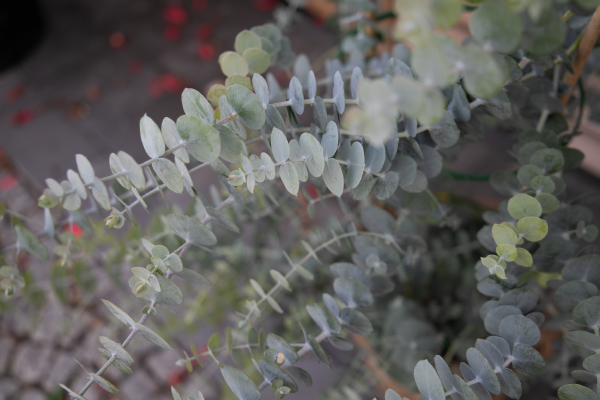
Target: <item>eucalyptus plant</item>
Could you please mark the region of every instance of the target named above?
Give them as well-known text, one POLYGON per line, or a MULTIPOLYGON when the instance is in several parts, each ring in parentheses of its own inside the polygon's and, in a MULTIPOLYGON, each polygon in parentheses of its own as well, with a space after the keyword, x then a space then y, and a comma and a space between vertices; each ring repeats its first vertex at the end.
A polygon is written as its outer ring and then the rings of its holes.
MULTIPOLYGON (((85 155, 76 155, 77 171, 68 169, 65 180, 46 179, 47 188, 37 202, 44 209, 45 229, 35 234, 25 228, 20 216, 2 207, 0 214, 11 214, 17 242, 7 250, 26 251, 45 261, 51 256, 39 237, 53 237, 60 268, 75 268, 79 248, 72 233, 59 234, 61 225, 77 223, 92 230, 87 214, 104 210, 106 227, 120 229, 129 221, 138 226, 132 209, 139 204, 150 213, 146 198, 166 190, 192 197, 193 212, 162 215, 155 236, 132 238, 125 260, 148 265, 132 267, 129 285, 133 295, 146 302, 138 322, 110 301, 102 300, 110 312, 131 331, 122 343, 101 336, 99 353, 108 361, 78 392, 63 385, 72 398, 81 399, 93 383, 114 394, 119 390, 102 376, 110 365, 130 374, 133 360, 125 348, 137 333, 163 349, 174 350, 167 341, 144 325, 148 317, 183 303, 183 293, 171 278, 210 288, 210 280, 184 265, 191 246, 208 255, 224 236, 215 234, 216 228, 239 234, 239 224, 249 225, 297 200, 314 216, 319 202, 335 197, 345 217, 332 226, 313 226, 310 235, 276 257, 284 263, 268 267, 269 285, 251 277, 239 299, 247 309, 235 313, 236 324, 212 335, 203 353, 192 343, 177 364, 191 371, 206 357, 217 364, 227 386, 239 400, 257 400, 268 386, 277 400, 312 385, 311 372, 294 365, 309 352, 331 369, 332 363, 321 342, 342 350, 352 350, 354 335, 371 337, 376 350, 390 354, 390 362, 399 372, 413 371, 413 386, 428 400, 491 399, 490 393, 519 399, 523 392, 521 377, 537 376, 547 363, 536 349, 546 319, 560 320, 560 313, 572 313, 572 320, 565 321, 565 346, 587 357, 572 378, 600 386, 600 295, 600 253, 594 245, 578 250, 582 241, 593 242, 598 234, 591 211, 577 199, 567 200, 563 173, 579 166, 584 154, 567 146, 580 124, 569 130, 560 98, 574 89, 562 83, 565 73, 577 73, 570 60, 598 15, 591 16, 598 1, 477 1, 467 6, 457 0, 395 1, 393 11, 379 16, 374 1, 340 1, 340 25, 344 34, 337 57, 326 61, 324 74, 314 71, 307 56, 293 53, 290 39, 273 23, 239 32, 231 50, 220 55, 218 62, 227 79, 204 95, 190 87, 182 92, 183 113, 176 121, 164 117, 160 126, 147 114, 140 119, 140 139, 149 159, 139 163, 122 150, 109 158, 112 175, 99 178, 85 155), (437 268, 449 273, 470 261, 478 256, 468 289, 492 298, 481 305, 479 323, 491 336, 473 338, 464 353, 440 357, 440 338, 432 322, 416 311, 435 304, 435 296, 418 297, 414 290, 430 283, 437 268), (467 176, 443 168, 460 155, 461 145, 479 139, 490 125, 512 131, 517 139, 510 152, 520 166, 515 170, 467 176), (482 227, 435 194, 446 190, 453 179, 487 179, 505 199, 496 211, 484 211, 482 227), (211 187, 211 200, 194 187, 191 174, 210 165, 222 188, 211 187), (281 336, 262 327, 266 303, 270 312, 291 316, 293 328, 281 336), (316 287, 325 264, 333 294, 320 293, 317 301, 303 298, 294 280, 316 287), (470 12, 469 37, 460 44, 438 30, 453 27, 466 10, 470 12), (549 283, 556 307, 550 313, 534 277, 562 278, 549 283), (392 32, 378 31, 377 19, 397 18, 392 32), (271 71, 278 68, 290 73, 286 90, 271 71), (389 52, 375 53, 377 42, 396 39, 389 52), (167 235, 176 250, 158 243, 167 235), (53 209, 59 219, 63 208, 69 214, 55 223, 53 209), (456 240, 445 237, 448 230, 458 232, 456 240), (239 368, 223 364, 229 356, 239 368)), ((0 268, 1 286, 8 298, 24 288, 26 281, 15 267, 0 268)), ((559 399, 598 398, 598 391, 570 382, 558 390, 559 399)), ((298 3, 294 1, 277 19, 287 22, 298 3)), ((389 389, 385 400, 402 399, 389 389)), ((200 392, 186 396, 188 400, 204 399, 200 392)), ((172 388, 173 399, 182 400, 176 388, 172 388)))

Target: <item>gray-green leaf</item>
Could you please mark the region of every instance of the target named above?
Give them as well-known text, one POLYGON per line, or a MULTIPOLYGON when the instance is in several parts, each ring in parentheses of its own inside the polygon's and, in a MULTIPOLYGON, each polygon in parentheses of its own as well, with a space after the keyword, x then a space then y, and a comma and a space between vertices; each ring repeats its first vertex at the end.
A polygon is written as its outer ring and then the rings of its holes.
POLYGON ((203 224, 187 216, 175 214, 171 214, 167 216, 167 221, 175 233, 189 243, 202 246, 208 246, 216 244, 217 240, 214 234, 203 224))
POLYGON ((140 128, 142 143, 147 154, 152 158, 160 157, 165 152, 165 143, 158 125, 149 117, 145 114, 140 121, 140 128))
POLYGON ((136 324, 135 327, 145 339, 158 346, 167 350, 174 350, 165 340, 156 333, 149 328, 144 325, 136 324))

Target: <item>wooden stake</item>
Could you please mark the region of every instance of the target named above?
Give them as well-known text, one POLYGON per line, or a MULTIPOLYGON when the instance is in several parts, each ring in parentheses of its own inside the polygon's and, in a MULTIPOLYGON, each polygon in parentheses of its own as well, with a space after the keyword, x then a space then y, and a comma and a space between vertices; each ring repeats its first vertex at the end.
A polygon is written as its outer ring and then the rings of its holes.
MULTIPOLYGON (((572 63, 574 74, 567 72, 562 81, 574 89, 576 83, 579 78, 589 56, 594 47, 594 46, 600 35, 600 7, 598 7, 594 13, 588 25, 580 43, 575 57, 572 63)), ((563 94, 560 99, 564 107, 571 96, 571 92, 563 94)))

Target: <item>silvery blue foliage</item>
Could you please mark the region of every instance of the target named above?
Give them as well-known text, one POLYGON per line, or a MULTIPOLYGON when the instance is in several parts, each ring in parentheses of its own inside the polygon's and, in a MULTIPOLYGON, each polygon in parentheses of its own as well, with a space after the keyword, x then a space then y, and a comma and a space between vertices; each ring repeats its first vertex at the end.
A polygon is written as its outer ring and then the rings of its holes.
MULTIPOLYGON (((65 181, 48 180, 38 204, 44 208, 45 224, 39 235, 28 231, 17 217, 13 218, 17 249, 47 261, 51 255, 37 236, 49 235, 60 240, 55 251, 61 267, 73 267, 72 235, 58 236, 51 210, 68 210, 68 220, 93 231, 82 204, 88 200, 92 209, 110 211, 104 222, 110 228, 123 228, 127 218, 137 227, 132 210, 139 204, 147 210, 146 198, 159 192, 169 208, 165 190, 187 194, 193 199, 193 216, 174 212, 161 217, 161 230, 181 246, 175 250, 142 238, 137 245, 148 266, 132 268, 129 285, 133 294, 147 303, 137 321, 112 302, 102 300, 113 316, 132 331, 121 344, 101 335, 99 352, 107 361, 78 393, 61 384, 71 397, 80 400, 93 383, 114 394, 120 391, 101 375, 109 365, 130 374, 133 360, 125 348, 137 333, 162 349, 173 350, 173 346, 145 324, 148 317, 183 302, 184 294, 171 277, 199 287, 211 287, 211 282, 188 266, 184 256, 192 245, 205 252, 218 243, 217 226, 237 234, 250 219, 241 217, 245 212, 273 214, 273 207, 288 207, 291 198, 305 203, 312 217, 318 203, 337 196, 340 208, 354 223, 325 232, 315 228, 298 252, 280 252, 277 267, 269 270, 270 283, 249 279, 252 295, 234 328, 227 328, 222 346, 219 332, 209 339, 206 352, 198 353, 194 345, 177 364, 193 370, 192 360, 202 367, 202 356, 216 362, 227 386, 239 400, 260 400, 262 388, 269 387, 278 399, 312 384, 311 372, 294 365, 309 351, 331 369, 333 363, 321 344, 324 340, 340 350, 352 349, 349 333, 367 337, 376 329, 383 339, 380 347, 399 376, 412 370, 413 385, 425 399, 481 399, 502 393, 517 400, 523 393, 520 377, 540 375, 546 363, 536 348, 546 319, 535 284, 522 285, 533 265, 538 272, 560 274, 561 280, 553 282, 555 311, 572 314, 566 323, 565 345, 584 357, 583 370, 573 371, 574 379, 599 385, 600 367, 600 257, 597 247, 578 248, 581 241, 594 242, 598 233, 591 211, 577 200, 567 201, 562 173, 579 165, 583 154, 566 146, 576 130, 569 132, 559 98, 561 69, 572 69, 564 39, 568 28, 575 38, 584 30, 595 1, 576 1, 577 9, 562 15, 548 2, 517 5, 499 0, 487 0, 477 5, 469 24, 471 36, 460 45, 432 29, 452 27, 463 12, 461 1, 397 2, 398 19, 393 32, 395 38, 412 44, 397 43, 390 51, 367 57, 380 39, 371 12, 376 10, 374 1, 340 1, 341 24, 356 24, 356 29, 341 40, 342 57, 326 60, 321 74, 306 55, 295 56, 290 40, 276 24, 266 24, 242 31, 235 39, 234 50, 223 52, 218 62, 228 80, 212 87, 206 97, 192 88, 182 92, 183 114, 174 121, 165 117, 160 126, 147 114, 140 119, 140 138, 149 159, 140 163, 121 151, 109 157, 111 176, 99 177, 85 155, 76 155, 77 170, 68 170, 65 181), (427 306, 399 295, 406 286, 423 287, 431 283, 437 265, 455 266, 481 247, 491 253, 475 263, 476 290, 491 299, 481 305, 479 325, 491 335, 469 346, 455 375, 441 356, 443 338, 429 316, 438 305, 433 298, 427 306), (443 167, 458 158, 462 144, 478 139, 490 120, 513 129, 519 136, 511 151, 519 166, 515 173, 504 171, 487 176, 494 189, 507 198, 496 211, 486 211, 475 243, 460 226, 459 215, 433 192, 447 191, 453 178, 480 179, 481 175, 455 173, 443 167), (319 294, 315 303, 303 305, 304 318, 293 333, 279 336, 257 328, 265 305, 277 314, 289 313, 287 301, 276 298, 282 289, 294 294, 296 278, 311 286, 317 272, 310 264, 322 264, 324 249, 341 256, 326 269, 331 275, 331 293, 319 294), (191 174, 210 165, 221 187, 211 186, 209 200, 196 190, 191 174), (264 381, 258 385, 242 370, 249 359, 264 381), (288 82, 279 82, 272 73, 279 67, 292 73, 288 82), (223 356, 230 357, 240 368, 222 364, 223 356), (443 236, 442 229, 455 229, 456 237, 443 236), (344 200, 360 206, 358 214, 344 200), (251 145, 262 141, 262 149, 251 145)), ((26 287, 18 268, 1 266, 0 285, 8 298, 26 287)), ((557 391, 560 399, 597 398, 586 386, 567 384, 557 391)), ((279 11, 278 21, 290 21, 287 11, 279 11)), ((386 400, 401 399, 394 391, 387 391, 386 400)), ((187 399, 204 399, 200 393, 188 395, 187 399)), ((0 215, 12 213, 1 205, 0 215)), ((182 400, 175 387, 172 396, 182 400)), ((55 269, 55 279, 65 272, 55 269)))

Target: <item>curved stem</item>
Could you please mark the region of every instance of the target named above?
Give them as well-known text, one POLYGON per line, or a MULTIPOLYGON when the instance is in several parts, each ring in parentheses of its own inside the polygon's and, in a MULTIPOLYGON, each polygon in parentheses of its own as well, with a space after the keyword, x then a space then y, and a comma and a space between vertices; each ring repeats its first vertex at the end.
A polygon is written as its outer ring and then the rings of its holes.
POLYGON ((224 125, 226 123, 231 121, 237 117, 237 114, 232 114, 232 115, 216 122, 215 125, 216 126, 224 125))

